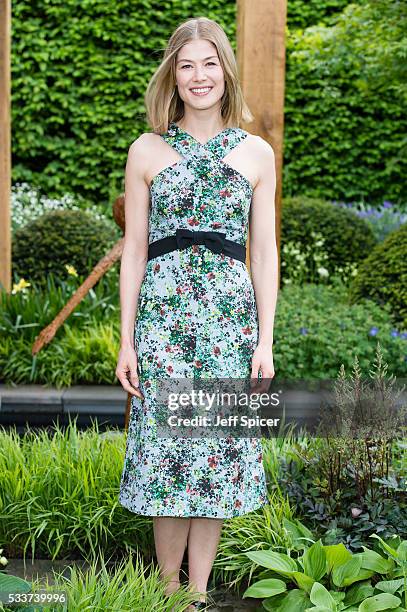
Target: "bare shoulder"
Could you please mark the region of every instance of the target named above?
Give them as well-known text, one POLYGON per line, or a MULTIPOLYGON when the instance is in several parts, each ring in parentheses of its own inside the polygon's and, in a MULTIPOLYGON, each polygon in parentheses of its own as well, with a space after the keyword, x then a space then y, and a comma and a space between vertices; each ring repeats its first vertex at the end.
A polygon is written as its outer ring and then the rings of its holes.
POLYGON ((253 154, 257 156, 259 160, 263 158, 266 162, 274 159, 274 151, 271 145, 266 140, 259 136, 251 133, 247 132, 248 135, 247 140, 253 154))
POLYGON ((275 157, 273 147, 264 139, 257 135, 247 132, 247 150, 247 157, 249 165, 247 171, 252 173, 254 178, 253 181, 255 188, 259 185, 264 183, 264 179, 266 179, 274 174, 275 162, 275 157), (249 168, 250 165, 251 170, 249 168))
POLYGON ((159 137, 158 134, 146 132, 141 134, 137 139, 132 142, 129 148, 129 154, 132 157, 142 157, 152 149, 157 142, 159 137))
POLYGON ((138 173, 144 176, 149 166, 151 159, 154 159, 154 151, 155 151, 160 137, 158 134, 146 132, 141 134, 130 144, 128 152, 128 159, 127 163, 132 167, 137 170, 138 173))

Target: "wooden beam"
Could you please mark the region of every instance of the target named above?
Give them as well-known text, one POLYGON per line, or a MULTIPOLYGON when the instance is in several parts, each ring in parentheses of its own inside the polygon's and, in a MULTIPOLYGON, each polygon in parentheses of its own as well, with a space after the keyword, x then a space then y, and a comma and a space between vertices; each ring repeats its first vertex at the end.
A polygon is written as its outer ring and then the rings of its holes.
MULTIPOLYGON (((275 198, 276 214, 276 238, 278 253, 280 258, 281 211, 282 207, 282 174, 284 123, 285 65, 285 35, 287 11, 287 0, 237 0, 237 60, 239 68, 239 75, 245 99, 255 120, 243 126, 246 130, 260 136, 270 143, 274 150, 276 163, 276 194, 275 198)), ((250 271, 250 229, 247 247, 247 266, 250 271)), ((277 286, 281 286, 279 277, 277 286)))
POLYGON ((11 289, 11 213, 10 209, 11 187, 11 83, 10 57, 11 25, 11 0, 0 0, 0 230, 1 234, 0 243, 0 284, 8 293, 11 289))

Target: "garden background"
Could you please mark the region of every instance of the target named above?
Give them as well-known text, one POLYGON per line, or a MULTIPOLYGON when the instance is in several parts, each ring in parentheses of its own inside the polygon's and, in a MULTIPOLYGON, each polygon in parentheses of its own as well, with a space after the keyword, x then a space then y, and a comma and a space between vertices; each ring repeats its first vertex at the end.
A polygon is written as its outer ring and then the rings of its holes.
MULTIPOLYGON (((335 379, 341 371, 353 376, 355 399, 358 375, 373 373, 378 395, 386 389, 393 404, 389 375, 401 380, 407 375, 407 296, 406 109, 407 10, 401 2, 381 0, 365 2, 289 0, 286 37, 286 80, 281 251, 281 285, 275 319, 274 356, 276 375, 282 378, 335 379)), ((236 8, 235 2, 199 1, 19 1, 13 4, 12 37, 12 170, 13 292, 0 294, 0 382, 10 385, 39 384, 60 388, 80 384, 119 385, 115 373, 120 337, 118 281, 119 264, 114 265, 63 325, 50 345, 33 357, 30 349, 38 333, 54 318, 92 268, 122 235, 112 216, 112 203, 124 191, 124 170, 129 146, 147 127, 142 97, 174 27, 191 16, 205 15, 221 23, 235 48, 236 8)), ((292 435, 263 440, 270 504, 256 514, 226 521, 213 573, 214 585, 227 584, 240 595, 260 578, 270 581, 248 592, 271 610, 303 610, 317 604, 330 610, 407 609, 406 581, 407 561, 406 439, 387 426, 372 446, 366 439, 344 448, 313 437, 292 435), (269 557, 247 556, 268 549, 269 557)), ((117 502, 125 439, 125 432, 78 431, 74 425, 65 431, 32 433, 21 437, 6 428, 0 432, 0 545, 9 558, 28 552, 41 557, 83 558, 93 553, 127 561, 123 568, 86 579, 73 573, 68 584, 71 610, 82 610, 86 599, 96 609, 125 610, 182 609, 185 593, 165 602, 155 571, 143 572, 153 557, 152 523, 147 517, 133 516, 117 502), (127 563, 129 549, 138 555, 136 564, 127 563)))

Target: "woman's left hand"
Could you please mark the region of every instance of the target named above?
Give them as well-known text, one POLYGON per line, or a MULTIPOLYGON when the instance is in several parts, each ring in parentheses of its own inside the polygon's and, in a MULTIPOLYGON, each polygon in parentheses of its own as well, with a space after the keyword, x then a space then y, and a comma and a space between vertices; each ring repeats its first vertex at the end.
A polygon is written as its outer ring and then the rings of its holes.
POLYGON ((251 382, 252 387, 256 384, 256 390, 267 390, 269 385, 269 380, 273 378, 275 374, 273 359, 273 349, 269 346, 259 344, 253 353, 252 361, 251 382), (260 381, 258 379, 259 375, 259 371, 261 371, 261 377, 260 381), (260 382, 264 379, 264 383, 260 382))

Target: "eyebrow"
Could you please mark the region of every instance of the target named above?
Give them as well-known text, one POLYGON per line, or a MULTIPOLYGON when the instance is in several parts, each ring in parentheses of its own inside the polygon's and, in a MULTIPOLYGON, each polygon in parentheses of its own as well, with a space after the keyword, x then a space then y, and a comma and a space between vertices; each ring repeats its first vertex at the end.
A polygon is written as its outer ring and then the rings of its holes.
MULTIPOLYGON (((184 58, 177 61, 177 65, 178 63, 186 61, 192 62, 195 60, 191 60, 189 59, 184 58)), ((212 55, 212 56, 207 57, 202 61, 205 61, 212 58, 216 58, 217 60, 217 56, 212 55)))

